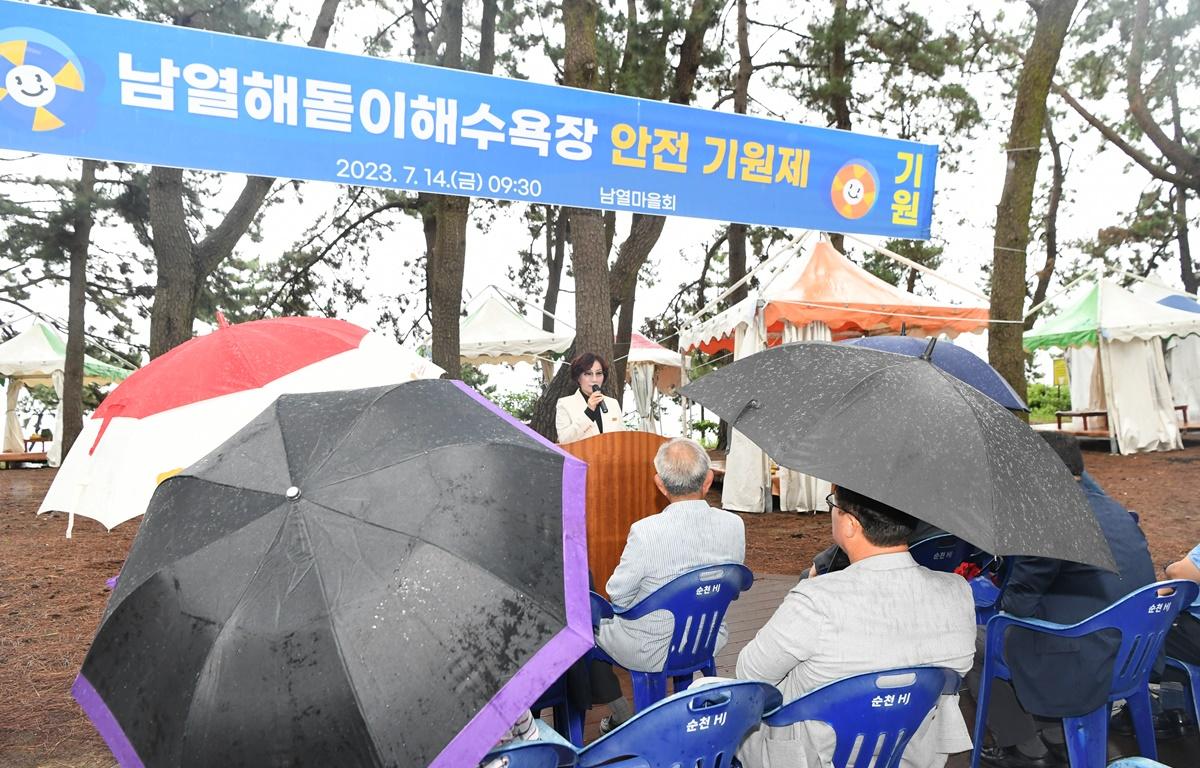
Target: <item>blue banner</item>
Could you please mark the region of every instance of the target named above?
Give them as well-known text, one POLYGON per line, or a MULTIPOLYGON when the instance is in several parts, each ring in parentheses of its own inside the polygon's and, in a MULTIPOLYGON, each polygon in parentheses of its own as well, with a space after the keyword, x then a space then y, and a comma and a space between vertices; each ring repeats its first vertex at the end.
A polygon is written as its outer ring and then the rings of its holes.
POLYGON ((929 238, 937 157, 936 146, 519 80, 331 52, 240 37, 0 0, 0 148, 78 157, 564 205, 918 239, 929 238))

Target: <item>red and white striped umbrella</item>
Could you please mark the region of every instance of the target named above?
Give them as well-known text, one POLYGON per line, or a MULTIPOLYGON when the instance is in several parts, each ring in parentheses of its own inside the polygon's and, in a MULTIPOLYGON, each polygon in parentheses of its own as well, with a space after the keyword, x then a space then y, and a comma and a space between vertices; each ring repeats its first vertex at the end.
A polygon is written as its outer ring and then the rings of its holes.
POLYGON ((370 387, 440 376, 443 370, 390 340, 344 321, 325 318, 292 317, 263 320, 223 327, 210 334, 190 340, 139 369, 113 391, 89 419, 38 510, 69 512, 96 519, 109 529, 144 512, 158 482, 206 455, 283 393, 310 392, 370 387))

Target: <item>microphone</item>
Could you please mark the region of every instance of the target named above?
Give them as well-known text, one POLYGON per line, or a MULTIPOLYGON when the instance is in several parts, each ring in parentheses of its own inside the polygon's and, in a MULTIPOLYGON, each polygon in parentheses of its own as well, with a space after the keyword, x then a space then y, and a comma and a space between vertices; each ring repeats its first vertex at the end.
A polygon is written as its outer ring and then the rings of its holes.
MULTIPOLYGON (((608 409, 606 404, 602 399, 598 405, 600 413, 607 413, 608 409)), ((592 389, 593 393, 594 392, 600 391, 601 387, 597 384, 593 384, 592 389)))

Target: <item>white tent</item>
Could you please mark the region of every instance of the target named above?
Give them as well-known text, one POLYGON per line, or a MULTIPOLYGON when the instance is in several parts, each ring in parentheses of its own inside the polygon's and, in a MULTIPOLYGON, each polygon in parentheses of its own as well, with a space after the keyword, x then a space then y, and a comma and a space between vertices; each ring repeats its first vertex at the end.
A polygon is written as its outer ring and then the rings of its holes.
MULTIPOLYGON (((1200 422, 1200 335, 1173 336, 1166 341, 1165 361, 1175 405, 1187 405, 1189 422, 1200 422)), ((1200 304, 1196 296, 1172 289, 1155 282, 1143 281, 1134 290, 1135 295, 1169 307, 1193 313, 1200 313, 1200 304)))
MULTIPOLYGON (((731 350, 736 361, 770 346, 804 340, 830 340, 872 333, 899 333, 902 329, 913 335, 954 335, 986 329, 988 315, 986 306, 957 306, 920 297, 893 286, 863 270, 833 248, 826 239, 821 239, 804 258, 780 258, 759 272, 759 289, 726 311, 682 329, 679 348, 686 352, 699 350, 710 354, 731 350)), ((722 494, 722 507, 742 511, 765 511, 771 508, 769 461, 755 445, 735 430, 731 437, 722 494)), ((781 509, 817 510, 830 490, 828 483, 785 469, 779 469, 781 509)))
MULTIPOLYGON (((65 365, 66 346, 60 335, 47 324, 37 320, 29 329, 0 345, 0 373, 7 381, 6 415, 3 444, 3 452, 22 453, 26 449, 15 412, 21 387, 39 385, 52 386, 61 403, 65 365)), ((84 355, 84 384, 105 384, 122 380, 132 372, 84 355)), ((62 411, 60 406, 56 411, 52 441, 48 451, 48 464, 58 466, 61 460, 62 411)))
POLYGON ((463 361, 475 364, 533 362, 548 353, 563 353, 570 347, 574 337, 573 333, 565 334, 546 331, 526 318, 503 296, 493 287, 489 287, 467 306, 467 316, 460 321, 460 354, 463 361))
POLYGON ((1029 351, 1054 347, 1067 349, 1072 381, 1072 407, 1076 410, 1105 410, 1108 415, 1109 436, 1122 454, 1182 448, 1182 442, 1164 357, 1162 340, 1200 333, 1200 314, 1179 310, 1139 297, 1109 279, 1098 279, 1079 301, 1061 313, 1040 323, 1024 335, 1024 347, 1029 351))
POLYGON ((680 354, 656 343, 635 331, 631 336, 626 368, 627 380, 633 391, 642 431, 661 433, 661 428, 654 413, 655 391, 668 395, 679 387, 681 382, 682 362, 680 354))

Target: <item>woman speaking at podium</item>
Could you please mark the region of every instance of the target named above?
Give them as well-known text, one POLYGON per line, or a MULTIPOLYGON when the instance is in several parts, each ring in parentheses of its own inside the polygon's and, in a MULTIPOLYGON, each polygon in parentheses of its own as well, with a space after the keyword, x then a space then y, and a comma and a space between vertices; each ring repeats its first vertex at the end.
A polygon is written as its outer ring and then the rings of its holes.
POLYGON ((608 364, 602 357, 590 352, 584 352, 573 359, 570 365, 570 376, 577 385, 577 391, 558 400, 556 412, 556 426, 559 443, 568 443, 610 432, 625 431, 620 406, 614 398, 603 395, 600 391, 609 372, 608 364))

